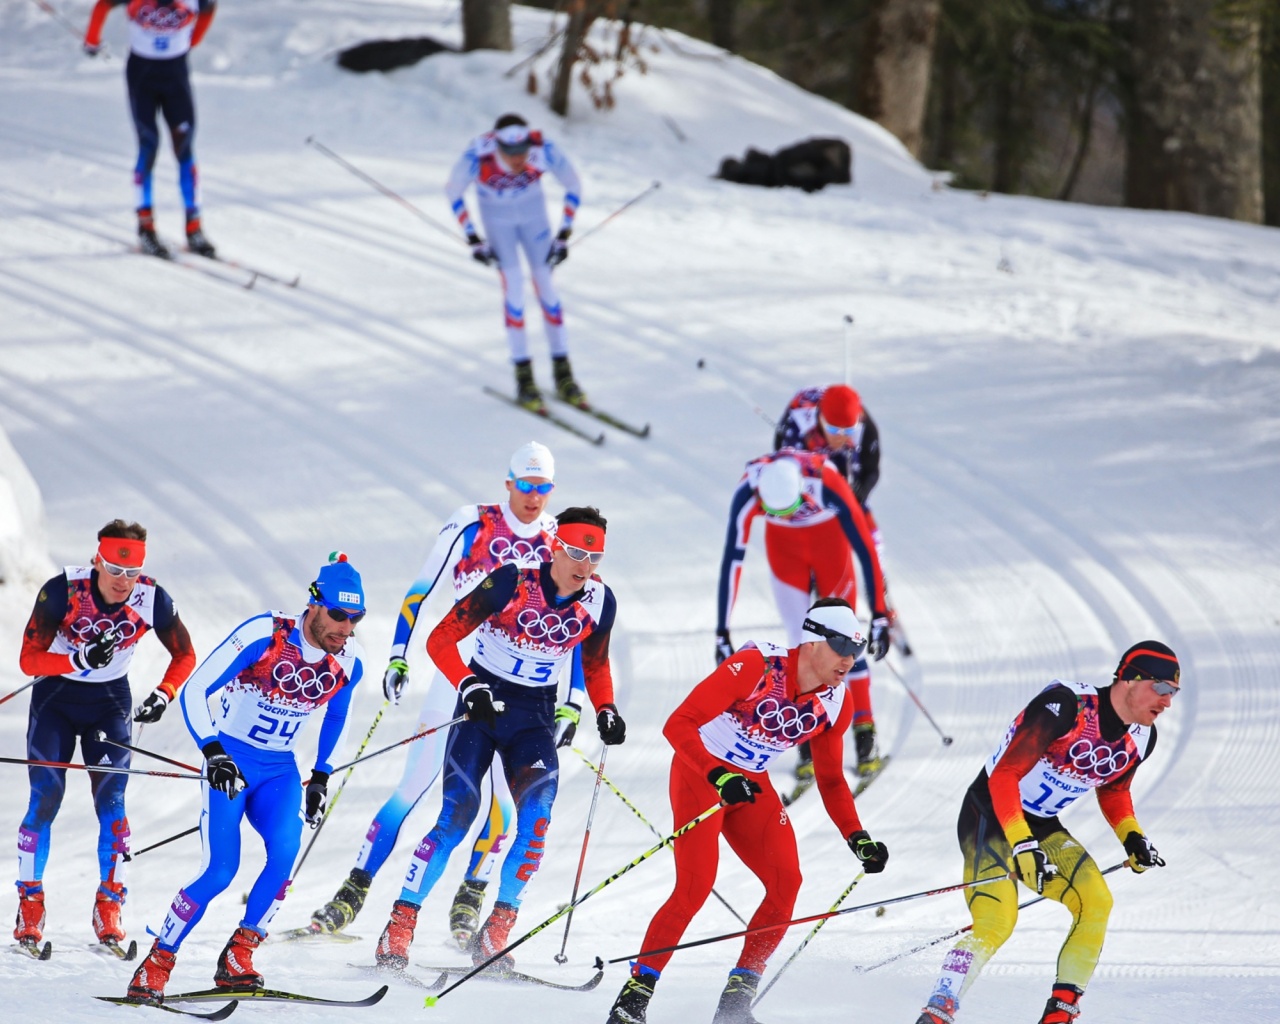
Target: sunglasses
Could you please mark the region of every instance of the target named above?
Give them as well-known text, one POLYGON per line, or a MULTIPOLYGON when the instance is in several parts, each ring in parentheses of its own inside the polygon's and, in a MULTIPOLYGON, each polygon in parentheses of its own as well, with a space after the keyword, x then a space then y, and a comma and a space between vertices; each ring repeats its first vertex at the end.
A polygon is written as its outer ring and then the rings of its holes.
POLYGON ((846 437, 853 437, 859 429, 857 424, 847 427, 838 427, 824 422, 824 428, 827 433, 834 434, 846 437))
POLYGON ((1174 696, 1180 691, 1180 687, 1172 682, 1161 680, 1151 679, 1152 684, 1152 688, 1157 695, 1162 696, 1174 696))
POLYGON ((362 621, 366 614, 366 611, 354 612, 350 612, 341 607, 324 605, 328 618, 338 623, 349 621, 354 625, 362 621))
POLYGON ((117 578, 121 577, 125 577, 129 579, 135 579, 140 576, 143 567, 126 567, 117 565, 100 559, 102 568, 109 576, 117 578))
POLYGON ((605 554, 603 551, 595 552, 590 551, 561 542, 560 547, 570 558, 576 561, 581 562, 588 559, 592 565, 598 565, 602 560, 605 554))
POLYGON ((540 495, 548 495, 553 491, 555 484, 551 482, 536 484, 524 479, 516 478, 512 478, 513 483, 517 491, 523 494, 529 494, 535 492, 540 495))
POLYGON ((841 657, 858 656, 865 650, 868 642, 864 639, 855 639, 831 629, 807 617, 803 623, 802 629, 823 637, 831 648, 841 657))

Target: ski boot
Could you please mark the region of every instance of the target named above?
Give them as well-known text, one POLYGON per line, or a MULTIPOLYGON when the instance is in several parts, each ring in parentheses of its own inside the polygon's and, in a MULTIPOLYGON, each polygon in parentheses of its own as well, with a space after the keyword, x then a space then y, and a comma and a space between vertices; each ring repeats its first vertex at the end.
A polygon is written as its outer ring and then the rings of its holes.
POLYGON ((157 938, 148 954, 143 960, 133 974, 126 993, 126 999, 132 1003, 160 1004, 164 996, 164 990, 176 962, 176 953, 161 949, 157 938))
POLYGON ((514 363, 517 391, 515 398, 516 403, 532 412, 541 412, 545 410, 545 402, 534 380, 533 370, 531 360, 525 359, 514 363))
POLYGON ((466 951, 470 948, 480 923, 479 915, 482 908, 487 881, 464 881, 456 893, 449 915, 449 926, 454 939, 460 949, 466 951))
POLYGON ((94 931, 99 943, 115 946, 122 942, 125 937, 125 932, 121 920, 121 913, 127 891, 123 884, 105 881, 100 884, 96 895, 92 919, 94 931))
POLYGON ((164 259, 169 259, 171 255, 169 250, 158 238, 155 232, 153 215, 150 207, 138 209, 138 234, 140 251, 144 254, 158 257, 164 259))
MULTIPOLYGON (((509 935, 517 916, 517 908, 502 902, 497 902, 474 941, 471 949, 473 965, 481 965, 509 945, 509 935)), ((509 955, 504 955, 488 966, 496 971, 511 971, 514 967, 514 959, 509 955)))
POLYGON ((811 749, 807 740, 798 747, 798 759, 795 769, 795 775, 798 783, 812 783, 815 778, 811 749))
POLYGON ((264 937, 251 928, 241 926, 234 932, 218 959, 214 979, 215 987, 238 991, 251 991, 265 987, 263 976, 256 972, 251 958, 264 937))
POLYGON ((751 1006, 756 997, 760 975, 745 968, 736 968, 731 971, 713 1018, 713 1024, 761 1024, 751 1013, 751 1006))
POLYGON ((1053 988, 1052 995, 1048 1001, 1044 1012, 1040 1020, 1040 1024, 1071 1024, 1080 1013, 1079 1001, 1084 991, 1073 985, 1058 983, 1053 988))
POLYGON ((628 979, 619 993, 612 1007, 606 1024, 646 1024, 647 1009, 659 976, 658 974, 643 972, 628 979))
POLYGON ((393 905, 390 918, 379 940, 374 957, 379 967, 403 972, 408 966, 408 952, 414 936, 419 907, 407 901, 397 900, 393 905))
POLYGON ((42 930, 46 919, 44 902, 45 895, 41 881, 17 882, 19 901, 15 924, 14 937, 21 945, 31 948, 39 945, 43 937, 42 930))
POLYGON ((586 396, 574 378, 570 364, 567 356, 553 356, 553 374, 557 396, 564 401, 579 408, 590 408, 586 396))
POLYGON ((312 930, 323 934, 333 934, 341 931, 352 923, 362 908, 372 881, 372 873, 357 868, 352 870, 333 898, 311 916, 312 930))
POLYGON ((857 761, 857 774, 861 777, 873 776, 879 772, 883 766, 883 760, 879 757, 874 723, 854 725, 854 738, 857 761))
POLYGON ((201 222, 198 215, 189 214, 186 225, 186 232, 188 249, 197 255, 211 259, 216 259, 216 249, 207 239, 202 230, 201 222))
POLYGON ((952 997, 934 993, 928 1003, 917 1020, 915 1024, 955 1024, 955 1017, 958 1010, 958 1002, 952 997))

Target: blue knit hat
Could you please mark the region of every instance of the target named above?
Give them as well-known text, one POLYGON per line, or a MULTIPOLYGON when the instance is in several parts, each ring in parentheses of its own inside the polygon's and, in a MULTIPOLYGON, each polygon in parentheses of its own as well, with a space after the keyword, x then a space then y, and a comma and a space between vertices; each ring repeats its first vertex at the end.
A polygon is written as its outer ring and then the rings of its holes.
POLYGON ((364 594, 360 573, 348 562, 345 552, 332 552, 328 563, 321 568, 310 588, 311 602, 321 604, 327 607, 339 607, 355 612, 365 611, 364 594))

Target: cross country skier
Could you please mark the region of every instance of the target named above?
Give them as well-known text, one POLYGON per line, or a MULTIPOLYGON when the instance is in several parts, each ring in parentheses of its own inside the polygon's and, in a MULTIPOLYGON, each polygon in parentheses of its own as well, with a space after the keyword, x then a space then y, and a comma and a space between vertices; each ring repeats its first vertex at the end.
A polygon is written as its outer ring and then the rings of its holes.
POLYGON ((239 869, 242 819, 246 818, 265 843, 266 863, 250 891, 243 918, 217 959, 215 986, 240 991, 264 987, 252 959, 288 889, 290 872, 299 852, 303 819, 315 828, 323 816, 332 761, 343 737, 352 692, 363 676, 363 650, 352 634, 366 612, 361 576, 341 553, 334 553, 309 588, 309 603, 300 616, 268 611, 243 622, 200 664, 180 700, 188 728, 206 759, 201 826, 203 857, 201 872, 177 893, 151 950, 134 973, 126 994, 130 1002, 161 1003, 180 945, 203 916, 211 900, 225 890, 239 869), (325 710, 314 766, 304 792, 293 750, 303 723, 322 706, 325 710))
POLYGON ((552 280, 552 270, 568 257, 568 243, 581 196, 581 181, 564 152, 518 115, 509 113, 499 118, 492 130, 474 139, 454 167, 445 190, 474 258, 485 265, 496 264, 502 281, 507 339, 516 377, 518 402, 535 412, 545 406, 534 379, 524 323, 524 278, 518 252, 523 249, 542 310, 551 353, 556 394, 566 402, 583 406, 587 398, 572 375, 560 299, 552 280), (565 189, 561 228, 553 238, 547 216, 540 178, 550 171, 565 189), (464 193, 474 182, 487 243, 478 235, 464 201, 464 193))
MULTIPOLYGON (((116 519, 98 531, 98 548, 90 566, 68 568, 42 586, 24 634, 19 662, 22 673, 37 677, 32 689, 27 740, 28 758, 69 763, 78 737, 85 762, 128 768, 130 753, 98 739, 99 732, 119 743, 131 742, 130 711, 132 700, 128 671, 140 639, 152 628, 171 656, 160 683, 133 712, 135 722, 157 722, 197 661, 189 635, 169 594, 152 577, 143 575, 147 532, 141 525, 116 519)), ((18 835, 18 911, 14 937, 30 952, 40 944, 45 918, 45 895, 42 878, 50 847, 50 830, 64 796, 66 769, 29 767, 30 801, 18 835)), ((88 773, 99 824, 98 859, 101 879, 94 902, 93 927, 100 944, 117 947, 126 936, 120 914, 127 895, 122 872, 130 835, 125 806, 126 774, 88 773)))
POLYGON ((1123 655, 1108 687, 1054 680, 1017 715, 965 795, 957 826, 967 881, 989 878, 1003 879, 969 891, 968 901, 974 927, 946 956, 935 988, 916 1024, 954 1024, 960 1000, 985 964, 1011 935, 1017 920, 1017 884, 1006 877, 1012 871, 1031 890, 1063 904, 1072 914, 1072 926, 1058 956, 1055 984, 1039 1024, 1071 1024, 1080 1013, 1079 1001, 1097 965, 1113 900, 1097 864, 1057 816, 1087 791, 1095 789, 1100 810, 1128 854, 1128 866, 1136 872, 1165 864, 1137 822, 1130 790, 1136 770, 1153 753, 1156 741, 1155 722, 1179 691, 1180 671, 1174 651, 1156 640, 1134 644, 1123 655))
MULTIPOLYGON (((863 406, 858 392, 845 384, 807 388, 796 393, 784 411, 775 431, 774 449, 795 448, 824 453, 839 470, 868 517, 867 502, 871 491, 879 480, 880 450, 878 428, 863 406)), ((872 531, 878 542, 878 533, 872 519, 872 531)))
POLYGON ((213 19, 217 0, 96 0, 86 31, 82 47, 91 57, 101 50, 103 25, 111 8, 126 4, 130 27, 130 54, 125 69, 130 108, 140 148, 133 177, 136 188, 139 244, 143 253, 168 258, 169 252, 155 234, 152 192, 152 173, 160 143, 156 113, 163 112, 179 168, 179 182, 186 213, 186 234, 189 250, 211 259, 217 254, 203 233, 200 216, 199 178, 193 150, 196 121, 193 95, 188 70, 187 53, 201 42, 213 19))
MULTIPOLYGON (((675 751, 670 781, 673 821, 680 825, 702 813, 717 794, 728 809, 675 840, 676 878, 674 891, 649 923, 642 949, 660 949, 676 944, 710 893, 717 873, 720 834, 765 887, 765 896, 748 925, 753 928, 789 921, 802 880, 795 834, 766 769, 780 754, 803 741, 811 741, 817 785, 828 814, 866 871, 881 872, 889 859, 886 845, 872 840, 862 826, 843 774, 843 736, 852 718, 852 702, 844 684, 845 676, 868 644, 850 604, 839 597, 818 600, 804 617, 798 641, 790 650, 767 643, 747 643, 696 686, 670 716, 663 731, 675 751)), ((713 1024, 756 1024, 750 1008, 767 961, 783 937, 784 929, 748 934, 738 964, 730 971, 713 1024)), ((607 1024, 643 1024, 656 984, 672 953, 640 956, 612 1008, 607 1024)))
POLYGON ((503 862, 496 903, 472 946, 473 961, 481 964, 507 945, 524 889, 543 857, 559 777, 555 738, 555 679, 574 649, 581 645, 585 686, 596 712, 597 730, 606 745, 624 742, 626 727, 614 703, 607 649, 617 607, 612 591, 592 573, 604 557, 606 521, 595 508, 570 508, 559 513, 551 560, 531 567, 508 562, 490 574, 433 630, 426 645, 431 658, 459 691, 454 716, 466 712, 468 720, 451 728, 446 745, 442 810, 435 824, 418 846, 375 953, 379 966, 401 970, 407 965, 419 909, 443 872, 449 855, 469 830, 479 807, 479 782, 498 753, 517 806, 516 837, 503 862), (462 661, 457 644, 476 631, 475 651, 469 665, 462 661))
MULTIPOLYGON (((869 523, 842 475, 822 453, 785 449, 750 461, 733 495, 718 588, 716 658, 721 662, 733 652, 728 626, 753 520, 762 513, 765 521, 765 544, 774 594, 790 647, 798 644, 800 626, 814 590, 821 597, 835 596, 855 601, 857 585, 851 552, 857 555, 872 612, 868 653, 877 661, 887 654, 889 625, 881 570, 869 523)), ((873 776, 882 764, 877 751, 870 695, 870 675, 865 658, 857 658, 847 681, 853 697, 853 726, 859 774, 873 776)), ((803 781, 813 777, 813 765, 807 747, 802 746, 796 776, 803 781)))
MULTIPOLYGON (((402 603, 383 686, 386 699, 397 704, 408 679, 407 653, 422 605, 440 581, 450 581, 454 600, 461 600, 491 572, 509 561, 528 567, 550 560, 556 520, 544 512, 554 486, 555 462, 549 448, 532 441, 512 454, 506 485, 508 500, 501 504, 465 505, 458 509, 442 529, 431 552, 402 603)), ((373 819, 352 871, 331 901, 311 915, 316 929, 337 932, 350 924, 362 908, 373 879, 391 853, 404 822, 442 770, 446 732, 439 732, 413 744, 398 786, 373 819)), ((465 878, 455 897, 449 914, 450 930, 461 948, 467 948, 478 926, 485 891, 514 816, 514 805, 504 773, 497 765, 488 770, 493 802, 483 830, 474 846, 465 878)), ((420 714, 418 732, 452 719, 458 692, 439 670, 433 678, 420 714)), ((567 702, 557 712, 557 747, 571 742, 582 704, 581 680, 576 677, 567 702)))

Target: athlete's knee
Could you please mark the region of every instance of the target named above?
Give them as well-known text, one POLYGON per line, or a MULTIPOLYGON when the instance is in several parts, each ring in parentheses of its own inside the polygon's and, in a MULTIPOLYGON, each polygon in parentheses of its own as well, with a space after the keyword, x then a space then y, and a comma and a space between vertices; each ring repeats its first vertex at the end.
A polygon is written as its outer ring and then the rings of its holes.
POLYGON ((193 161, 193 151, 194 125, 188 121, 171 130, 171 141, 174 154, 179 163, 189 162, 193 161))

